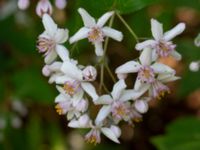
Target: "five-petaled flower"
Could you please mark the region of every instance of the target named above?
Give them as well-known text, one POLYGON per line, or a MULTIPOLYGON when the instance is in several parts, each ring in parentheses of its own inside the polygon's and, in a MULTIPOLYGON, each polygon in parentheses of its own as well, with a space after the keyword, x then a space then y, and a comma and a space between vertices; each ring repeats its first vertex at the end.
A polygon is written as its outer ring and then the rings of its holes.
POLYGON ((176 51, 175 52, 176 45, 172 43, 173 42, 169 40, 173 39, 176 36, 182 33, 185 29, 185 25, 184 23, 180 23, 172 29, 164 33, 163 32, 163 28, 161 23, 154 19, 151 19, 151 31, 154 38, 154 40, 147 40, 141 43, 136 44, 136 49, 138 50, 142 50, 147 47, 149 47, 153 49, 153 51, 152 56, 153 60, 157 60, 160 57, 165 57, 172 56, 176 59, 179 60, 181 59, 181 55, 176 51))
POLYGON ((105 13, 104 15, 99 18, 97 22, 96 22, 94 18, 89 15, 83 8, 79 8, 78 11, 80 14, 82 18, 84 23, 84 27, 83 27, 74 35, 69 39, 70 43, 73 43, 82 39, 87 38, 88 38, 88 40, 94 44, 95 48, 95 52, 97 56, 102 56, 103 54, 103 47, 102 42, 104 41, 104 37, 109 37, 118 41, 121 41, 123 38, 123 34, 120 32, 116 30, 106 26, 104 27, 105 24, 108 20, 113 14, 114 13, 113 11, 105 13))

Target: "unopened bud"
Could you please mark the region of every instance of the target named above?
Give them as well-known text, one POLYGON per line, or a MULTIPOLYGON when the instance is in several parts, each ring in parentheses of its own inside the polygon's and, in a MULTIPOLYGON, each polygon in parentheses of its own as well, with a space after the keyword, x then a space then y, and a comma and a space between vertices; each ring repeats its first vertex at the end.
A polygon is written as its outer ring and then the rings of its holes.
POLYGON ((67 4, 67 0, 55 0, 55 4, 58 9, 64 9, 65 8, 67 4))
POLYGON ((29 6, 30 5, 30 1, 28 0, 18 0, 18 8, 22 10, 26 10, 29 6))
POLYGON ((137 100, 134 104, 135 107, 138 112, 142 113, 146 113, 148 109, 148 105, 146 101, 141 100, 137 100))
POLYGON ((191 62, 189 66, 190 70, 195 72, 199 71, 199 63, 197 62, 191 62))
POLYGON ((50 15, 51 15, 53 10, 52 7, 51 2, 50 4, 49 0, 40 0, 37 5, 36 10, 37 15, 41 17, 44 16, 42 15, 46 13, 50 15))
POLYGON ((83 74, 84 80, 89 81, 94 81, 96 79, 97 73, 96 69, 92 66, 88 66, 83 70, 83 74))

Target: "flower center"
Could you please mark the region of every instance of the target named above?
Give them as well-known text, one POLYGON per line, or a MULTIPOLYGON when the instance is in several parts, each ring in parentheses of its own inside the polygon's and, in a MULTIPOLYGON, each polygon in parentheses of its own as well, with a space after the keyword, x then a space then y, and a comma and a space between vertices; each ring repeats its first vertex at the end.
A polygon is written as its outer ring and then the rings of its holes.
POLYGON ((51 50, 53 50, 55 48, 55 44, 56 45, 54 40, 45 38, 43 37, 39 37, 38 41, 37 42, 37 47, 40 53, 45 53, 46 56, 51 50))
POLYGON ((151 67, 147 66, 142 66, 139 71, 138 74, 138 79, 145 83, 151 83, 155 80, 155 76, 154 71, 151 67))
POLYGON ((176 45, 171 42, 161 41, 160 40, 156 46, 156 53, 161 57, 168 57, 173 50, 175 50, 176 45))
POLYGON ((68 81, 64 84, 63 88, 67 94, 70 94, 68 95, 72 96, 77 93, 80 89, 80 83, 77 81, 68 81))
POLYGON ((120 120, 124 118, 124 117, 128 115, 129 111, 129 109, 127 105, 126 105, 122 102, 114 102, 112 106, 112 111, 111 111, 113 116, 116 118, 120 120))
POLYGON ((104 41, 103 37, 104 39, 104 35, 102 31, 99 27, 93 27, 89 33, 88 34, 88 38, 90 42, 103 42, 104 41))

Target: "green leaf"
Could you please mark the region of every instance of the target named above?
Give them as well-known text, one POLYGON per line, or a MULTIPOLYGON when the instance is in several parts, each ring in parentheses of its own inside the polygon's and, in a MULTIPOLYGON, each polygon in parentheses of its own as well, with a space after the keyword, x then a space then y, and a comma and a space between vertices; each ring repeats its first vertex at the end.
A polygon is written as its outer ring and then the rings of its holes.
POLYGON ((42 75, 40 70, 30 66, 30 67, 16 72, 13 77, 13 83, 15 87, 15 92, 16 96, 21 98, 23 99, 30 98, 37 101, 37 102, 44 103, 48 103, 46 104, 52 103, 55 97, 55 95, 54 91, 56 91, 55 89, 50 87, 47 81, 42 75))
POLYGON ((172 123, 167 127, 167 131, 166 135, 159 136, 152 138, 152 141, 156 146, 159 150, 196 150, 200 149, 200 127, 199 129, 200 123, 200 119, 193 117, 187 117, 185 118, 181 118, 172 123))
POLYGON ((101 15, 108 11, 113 10, 119 11, 122 14, 127 14, 132 13, 141 9, 149 5, 159 1, 160 0, 94 0, 80 0, 78 1, 79 6, 83 7, 84 8, 89 11, 90 14, 97 15, 101 15))

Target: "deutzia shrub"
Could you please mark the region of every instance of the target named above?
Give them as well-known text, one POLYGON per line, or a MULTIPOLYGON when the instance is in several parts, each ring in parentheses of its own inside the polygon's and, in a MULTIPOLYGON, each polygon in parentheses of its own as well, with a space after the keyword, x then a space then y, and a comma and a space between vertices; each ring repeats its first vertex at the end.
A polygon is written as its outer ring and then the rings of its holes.
MULTIPOLYGON (((120 42, 123 38, 123 33, 111 27, 113 22, 113 16, 117 15, 122 22, 129 26, 118 13, 113 11, 106 13, 96 20, 85 10, 79 7, 78 11, 85 25, 76 32, 73 36, 69 38, 69 43, 74 43, 82 39, 87 38, 89 42, 94 45, 95 54, 99 57, 100 69, 98 73, 96 67, 89 64, 86 66, 81 65, 78 61, 71 58, 68 49, 62 45, 68 40, 68 30, 59 28, 47 12, 43 15, 42 20, 45 30, 38 38, 37 47, 39 52, 44 54, 44 60, 45 64, 42 70, 42 73, 49 78, 49 83, 54 83, 59 93, 55 100, 55 106, 56 110, 59 115, 66 115, 68 122, 68 126, 72 128, 86 128, 91 130, 86 134, 85 139, 87 142, 96 144, 101 142, 101 134, 105 135, 109 139, 117 143, 120 143, 119 138, 121 134, 119 123, 123 121, 129 124, 134 124, 142 119, 142 114, 146 113, 149 108, 148 103, 153 99, 161 99, 165 94, 170 92, 170 90, 165 83, 180 79, 178 78, 174 69, 166 65, 159 62, 159 58, 172 56, 179 60, 181 59, 181 55, 175 51, 176 46, 171 40, 176 36, 182 33, 185 28, 185 23, 180 23, 172 29, 164 33, 163 28, 161 23, 154 19, 151 19, 151 30, 153 38, 136 44, 135 48, 141 52, 139 58, 127 62, 116 68, 115 73, 119 79, 117 81, 105 61, 108 41, 108 37, 120 42), (109 74, 115 83, 111 92, 107 89, 103 79, 104 75, 104 67, 108 70, 109 74), (130 89, 127 88, 126 79, 129 73, 133 73, 137 75, 135 82, 130 89), (92 105, 95 105, 98 111, 96 118, 92 118, 90 109, 92 105), (100 77, 98 93, 93 83, 98 75, 100 77), (110 23, 108 27, 106 23, 110 18, 110 23), (107 93, 102 94, 103 88, 107 93)), ((131 34, 138 40, 137 37, 132 30, 131 34)))

